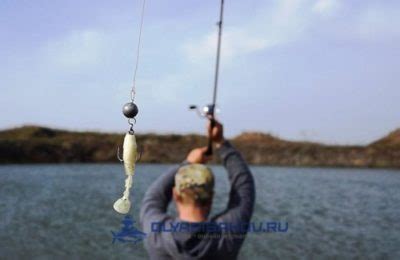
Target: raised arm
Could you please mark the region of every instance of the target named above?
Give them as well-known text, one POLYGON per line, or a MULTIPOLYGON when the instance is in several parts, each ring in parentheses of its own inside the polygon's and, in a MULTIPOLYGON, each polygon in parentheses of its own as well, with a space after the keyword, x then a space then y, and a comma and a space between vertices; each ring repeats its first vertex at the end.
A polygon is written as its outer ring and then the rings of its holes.
POLYGON ((172 197, 172 189, 174 185, 174 177, 177 171, 181 165, 169 169, 169 171, 163 174, 154 181, 150 186, 146 192, 142 201, 140 213, 140 219, 143 230, 146 233, 150 231, 152 222, 162 222, 167 216, 166 212, 172 197))
POLYGON ((218 151, 224 166, 227 170, 231 187, 227 209, 220 217, 225 222, 233 223, 242 222, 249 222, 253 212, 255 197, 255 186, 253 177, 246 163, 239 152, 227 141, 224 141, 221 145, 218 151))
POLYGON ((220 221, 232 223, 245 222, 249 222, 253 212, 255 197, 255 184, 250 170, 240 153, 227 141, 223 137, 223 126, 217 122, 214 128, 209 130, 218 149, 218 153, 227 171, 231 187, 227 209, 216 217, 220 221))

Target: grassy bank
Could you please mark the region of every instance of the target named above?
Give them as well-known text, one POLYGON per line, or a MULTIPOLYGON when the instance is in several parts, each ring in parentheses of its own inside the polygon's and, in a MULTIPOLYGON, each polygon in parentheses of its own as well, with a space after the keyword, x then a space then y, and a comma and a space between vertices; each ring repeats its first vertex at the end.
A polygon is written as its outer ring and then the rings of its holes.
MULTIPOLYGON (((348 146, 326 145, 315 143, 286 141, 267 134, 259 133, 244 133, 232 139, 232 143, 240 150, 248 162, 252 164, 290 166, 315 166, 338 167, 363 167, 400 168, 400 130, 396 130, 385 137, 367 146, 348 146)), ((0 163, 58 163, 81 162, 117 162, 116 155, 117 145, 122 146, 123 134, 114 134, 90 132, 74 132, 35 126, 27 126, 25 127, 17 128, 0 131, 0 163)), ((141 162, 154 163, 173 163, 182 161, 192 148, 206 145, 206 137, 199 135, 176 135, 140 134, 137 137, 140 148, 143 152, 141 162)))

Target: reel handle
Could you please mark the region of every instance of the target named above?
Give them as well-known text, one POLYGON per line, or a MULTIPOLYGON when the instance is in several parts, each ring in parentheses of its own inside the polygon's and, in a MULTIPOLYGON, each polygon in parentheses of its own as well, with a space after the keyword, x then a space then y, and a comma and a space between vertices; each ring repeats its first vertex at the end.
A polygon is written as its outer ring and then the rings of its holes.
POLYGON ((213 155, 212 138, 212 133, 213 129, 215 126, 215 120, 212 116, 210 119, 210 126, 211 130, 209 134, 208 140, 207 151, 206 149, 205 155, 209 156, 213 155))

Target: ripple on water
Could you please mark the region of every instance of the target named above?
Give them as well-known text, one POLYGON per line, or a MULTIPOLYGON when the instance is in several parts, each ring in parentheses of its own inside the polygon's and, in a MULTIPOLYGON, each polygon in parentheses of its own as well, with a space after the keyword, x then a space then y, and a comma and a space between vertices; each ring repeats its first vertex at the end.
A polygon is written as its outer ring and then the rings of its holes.
MULTIPOLYGON (((274 221, 289 222, 289 233, 275 233, 249 234, 240 253, 241 259, 348 258, 384 258, 399 259, 400 238, 399 234, 400 198, 400 171, 374 170, 262 167, 252 167, 257 188, 255 209, 253 217, 253 221, 274 221)), ((121 217, 112 210, 112 204, 122 193, 124 177, 121 165, 106 164, 102 165, 78 164, 74 165, 44 165, 0 166, 0 242, 0 258, 20 258, 28 256, 35 258, 126 258, 134 255, 138 259, 146 259, 146 253, 142 244, 134 246, 111 244, 111 231, 119 228, 121 217)), ((137 170, 132 196, 134 219, 138 220, 138 212, 143 194, 154 179, 168 169, 169 165, 146 165, 140 164, 137 170)), ((212 166, 216 176, 216 192, 213 214, 225 209, 229 192, 229 188, 226 174, 222 167, 212 166)))

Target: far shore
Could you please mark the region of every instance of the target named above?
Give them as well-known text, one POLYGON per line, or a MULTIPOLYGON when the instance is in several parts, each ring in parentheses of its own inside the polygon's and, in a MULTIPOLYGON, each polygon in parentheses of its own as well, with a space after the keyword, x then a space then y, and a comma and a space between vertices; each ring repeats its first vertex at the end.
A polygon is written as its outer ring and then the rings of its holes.
MULTIPOLYGON (((241 152, 245 159, 252 165, 284 166, 301 167, 329 167, 352 168, 400 168, 400 130, 397 130, 369 145, 361 146, 329 145, 310 142, 303 142, 287 141, 265 133, 253 132, 247 132, 235 137, 230 140, 241 152)), ((54 129, 37 126, 28 126, 10 129, 0 131, 0 164, 76 163, 118 163, 116 156, 117 147, 122 144, 123 134, 113 133, 78 132, 54 129)), ((181 162, 192 148, 206 145, 207 141, 205 136, 194 134, 181 135, 175 134, 139 134, 137 138, 139 142, 139 147, 143 152, 140 163, 165 163, 169 164, 181 162)), ((218 163, 217 159, 212 163, 218 163)))

